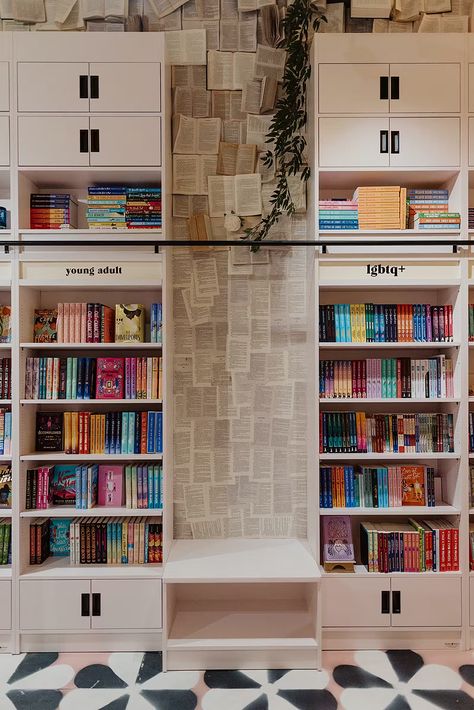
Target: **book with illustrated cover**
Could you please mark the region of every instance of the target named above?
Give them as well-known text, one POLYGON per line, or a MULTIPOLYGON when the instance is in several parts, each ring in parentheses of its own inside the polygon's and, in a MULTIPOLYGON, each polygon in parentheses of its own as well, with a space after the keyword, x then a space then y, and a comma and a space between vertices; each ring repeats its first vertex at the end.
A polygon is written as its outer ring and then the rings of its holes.
POLYGON ((425 466, 401 466, 402 494, 402 506, 425 506, 425 466))
POLYGON ((11 305, 0 305, 0 343, 7 343, 11 342, 11 305))
POLYGON ((98 477, 98 506, 122 507, 123 503, 123 466, 119 465, 100 465, 98 477))
POLYGON ((50 523, 50 532, 49 551, 52 556, 69 556, 70 552, 70 526, 73 518, 51 518, 50 523))
POLYGON ((124 358, 114 357, 108 358, 97 358, 96 373, 96 399, 120 399, 124 397, 124 358))
POLYGON ((75 480, 76 474, 75 472, 76 466, 69 464, 60 464, 54 466, 50 475, 49 488, 49 496, 51 505, 56 506, 74 506, 76 501, 76 495, 75 480))
POLYGON ((0 508, 11 508, 12 502, 12 473, 10 465, 0 465, 0 508))
POLYGON ((58 313, 57 309, 44 308, 46 309, 35 309, 34 314, 34 342, 46 343, 53 342, 57 342, 57 321, 58 313))
POLYGON ((145 330, 145 308, 143 304, 116 304, 115 327, 115 341, 126 343, 144 342, 145 330))
POLYGON ((354 548, 353 544, 351 524, 349 516, 328 516, 323 518, 323 557, 324 563, 335 563, 354 562, 354 548))
POLYGON ((37 412, 36 417, 36 447, 37 451, 62 451, 63 447, 63 412, 37 412))

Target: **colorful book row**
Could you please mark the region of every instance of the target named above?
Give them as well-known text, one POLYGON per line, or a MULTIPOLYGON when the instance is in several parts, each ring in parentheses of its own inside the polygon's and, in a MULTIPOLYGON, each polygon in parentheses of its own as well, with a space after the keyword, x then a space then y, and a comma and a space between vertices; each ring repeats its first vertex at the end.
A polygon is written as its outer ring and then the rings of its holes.
POLYGON ((454 438, 453 417, 452 413, 381 414, 370 414, 363 412, 320 412, 320 453, 448 453, 454 451, 454 438))

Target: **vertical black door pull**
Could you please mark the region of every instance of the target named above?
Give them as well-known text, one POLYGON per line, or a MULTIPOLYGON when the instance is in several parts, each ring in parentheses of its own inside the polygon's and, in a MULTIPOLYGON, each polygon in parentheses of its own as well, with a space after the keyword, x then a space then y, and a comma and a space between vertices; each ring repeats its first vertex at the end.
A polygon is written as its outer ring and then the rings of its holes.
POLYGON ((381 130, 380 133, 380 153, 384 154, 388 153, 388 130, 381 130))
POLYGON ((399 154, 400 150, 400 140, 399 131, 391 131, 391 153, 394 154, 399 154))
POLYGON ((91 99, 98 99, 99 97, 99 76, 97 75, 91 75, 90 80, 90 91, 91 99))
POLYGON ((391 89, 390 96, 391 100, 399 100, 399 77, 397 76, 392 76, 391 79, 391 89))
POLYGON ((99 593, 92 593, 92 616, 100 616, 101 614, 101 594, 99 593))
POLYGON ((91 152, 99 152, 99 129, 91 129, 90 134, 91 132, 91 152))
POLYGON ((82 593, 81 596, 81 615, 82 617, 91 615, 90 614, 90 597, 89 593, 82 593))
POLYGON ((380 76, 380 99, 382 100, 386 100, 389 98, 388 87, 388 76, 380 76))
POLYGON ((87 75, 80 75, 79 78, 79 95, 81 99, 84 98, 88 98, 88 79, 87 75))
POLYGON ((381 594, 381 613, 384 614, 389 614, 390 612, 390 592, 388 591, 382 591, 381 594))
POLYGON ((80 152, 83 153, 88 153, 89 151, 89 147, 88 130, 86 129, 80 129, 80 152))
POLYGON ((400 614, 401 612, 401 595, 400 591, 392 591, 392 613, 395 614, 400 614))

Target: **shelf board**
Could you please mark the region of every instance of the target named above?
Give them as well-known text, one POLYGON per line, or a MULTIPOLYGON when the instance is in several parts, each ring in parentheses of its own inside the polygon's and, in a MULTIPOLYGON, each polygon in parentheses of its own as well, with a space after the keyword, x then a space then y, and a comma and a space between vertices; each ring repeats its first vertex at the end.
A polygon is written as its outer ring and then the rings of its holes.
POLYGON ((0 343, 0 350, 11 350, 12 346, 12 344, 10 343, 0 343))
MULTIPOLYGON (((430 403, 452 403, 459 404, 461 400, 457 398, 453 398, 449 397, 450 398, 320 398, 319 401, 320 406, 338 404, 380 404, 378 403, 387 404, 415 404, 419 403, 423 404, 430 403)), ((474 397, 469 399, 473 401, 474 401, 474 397)))
POLYGON ((12 569, 11 565, 0 565, 0 578, 11 578, 12 576, 12 569))
POLYGON ((292 637, 286 638, 253 638, 249 636, 248 638, 225 638, 221 639, 215 638, 168 638, 167 643, 168 650, 173 651, 231 651, 236 650, 245 651, 266 650, 271 649, 284 650, 315 649, 319 646, 315 638, 305 638, 292 637))
POLYGON ((319 168, 319 185, 320 191, 335 189, 344 189, 353 191, 358 186, 374 186, 391 184, 404 185, 415 188, 438 188, 460 174, 460 168, 447 169, 446 167, 436 166, 424 169, 412 169, 404 167, 389 166, 373 168, 368 167, 352 168, 319 168))
POLYGON ((12 509, 10 508, 0 508, 0 519, 3 518, 11 518, 12 516, 12 509))
POLYGON ((460 287, 460 280, 455 279, 449 280, 436 280, 438 281, 428 280, 424 281, 420 280, 402 280, 398 282, 375 279, 368 283, 359 279, 360 280, 322 281, 318 281, 319 290, 345 290, 349 289, 354 290, 374 291, 401 290, 405 289, 416 290, 424 290, 433 289, 438 290, 445 288, 460 287))
POLYGON ((0 462, 10 462, 12 461, 12 457, 10 454, 9 456, 5 455, 0 455, 0 462))
POLYGON ((40 241, 50 242, 54 247, 54 236, 60 240, 69 237, 74 240, 79 239, 82 241, 94 243, 96 240, 115 242, 131 241, 135 240, 155 242, 159 239, 163 239, 163 232, 162 228, 144 230, 134 229, 122 229, 118 230, 110 229, 69 229, 51 230, 19 229, 20 239, 40 241))
MULTIPOLYGON (((434 349, 443 348, 441 349, 460 347, 460 342, 456 341, 450 342, 365 342, 360 343, 356 342, 323 342, 318 344, 320 349, 337 349, 341 348, 356 349, 400 349, 434 349)), ((474 342, 469 344, 474 346, 474 342)))
MULTIPOLYGON (((26 510, 19 513, 21 518, 33 518, 45 516, 59 518, 69 518, 95 516, 96 517, 118 516, 123 517, 139 517, 143 516, 150 517, 161 517, 163 513, 163 508, 151 509, 153 508, 140 509, 120 507, 114 507, 98 506, 87 509, 79 509, 69 506, 63 506, 59 507, 52 507, 45 509, 26 510)), ((0 508, 0 519, 2 516, 2 512, 0 508)))
POLYGON ((67 349, 72 350, 98 349, 103 350, 113 349, 130 350, 162 350, 162 344, 154 343, 81 343, 47 343, 21 342, 20 348, 28 349, 65 350, 67 349))
POLYGON ((429 515, 457 515, 461 513, 460 509, 445 503, 442 503, 432 507, 426 506, 408 506, 385 508, 357 507, 344 507, 320 508, 320 516, 340 515, 359 516, 390 516, 394 515, 398 516, 429 515))
MULTIPOLYGON (((461 455, 457 453, 319 453, 319 460, 355 460, 359 461, 368 460, 399 460, 426 459, 430 460, 443 459, 460 459, 461 455)), ((474 458, 474 453, 471 457, 474 458)))
POLYGON ((443 572, 393 572, 389 573, 375 572, 368 572, 367 568, 364 565, 356 564, 354 573, 348 572, 327 572, 321 567, 321 574, 326 577, 337 576, 354 578, 354 576, 373 578, 383 578, 385 579, 393 577, 398 578, 405 578, 409 579, 419 577, 442 578, 447 576, 450 577, 459 577, 463 574, 461 571, 443 572))
POLYGON ((69 565, 69 557, 50 557, 40 565, 30 565, 26 567, 24 572, 20 575, 21 579, 54 578, 108 578, 153 577, 157 578, 162 576, 162 565, 152 564, 130 565, 103 565, 95 564, 73 565, 69 565))
MULTIPOLYGON (((26 287, 38 289, 45 291, 53 291, 57 289, 77 291, 80 290, 93 291, 97 291, 97 286, 89 282, 81 281, 74 282, 62 280, 57 280, 49 279, 47 283, 41 282, 37 280, 27 279, 20 279, 19 282, 20 287, 26 287)), ((115 282, 104 281, 101 287, 101 292, 114 291, 118 290, 122 291, 161 290, 163 281, 159 280, 147 281, 135 282, 113 281, 115 282)))
POLYGON ((161 185, 162 168, 158 167, 141 168, 133 167, 124 168, 116 167, 106 168, 102 167, 82 166, 69 167, 65 166, 60 168, 42 167, 19 167, 18 172, 31 180, 38 189, 54 189, 67 191, 70 187, 86 191, 89 186, 95 184, 106 183, 134 185, 144 184, 161 185))
MULTIPOLYGON (((108 461, 112 460, 117 461, 129 461, 133 460, 142 461, 151 461, 162 460, 163 453, 151 454, 67 454, 63 452, 39 452, 20 456, 20 461, 62 461, 66 462, 71 461, 108 461)), ((0 457, 0 461, 5 460, 11 460, 11 457, 0 457)))
POLYGON ((474 508, 470 508, 469 511, 469 513, 470 515, 474 515, 474 508))
POLYGON ((456 235, 460 236, 461 229, 435 229, 427 230, 407 229, 403 230, 390 228, 386 229, 381 229, 376 230, 362 229, 340 230, 317 230, 317 235, 325 237, 325 241, 329 241, 326 237, 332 237, 335 244, 347 237, 356 236, 365 237, 373 238, 373 241, 379 241, 380 236, 387 237, 398 237, 402 240, 409 237, 416 236, 417 240, 413 246, 417 246, 419 242, 430 240, 435 236, 440 237, 456 235))
POLYGON ((316 564, 305 542, 295 539, 254 539, 230 538, 228 539, 182 540, 174 541, 166 564, 165 581, 170 582, 291 582, 317 581, 320 575, 316 564))
MULTIPOLYGON (((129 405, 143 404, 162 405, 162 399, 56 399, 52 400, 42 399, 22 399, 19 404, 26 405, 43 405, 54 406, 61 405, 107 406, 114 404, 131 404, 129 405)), ((3 403, 0 399, 0 406, 3 403)))

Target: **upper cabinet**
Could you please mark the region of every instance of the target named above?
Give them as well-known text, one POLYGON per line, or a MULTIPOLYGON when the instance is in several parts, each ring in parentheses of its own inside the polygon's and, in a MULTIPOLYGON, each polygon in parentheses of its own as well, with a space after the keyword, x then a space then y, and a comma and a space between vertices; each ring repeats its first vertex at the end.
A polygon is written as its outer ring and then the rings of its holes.
POLYGON ((10 105, 10 93, 9 70, 9 62, 0 62, 0 112, 5 112, 9 111, 10 105))
POLYGON ((159 112, 161 108, 161 66, 159 62, 102 62, 98 63, 78 62, 51 62, 18 62, 18 112, 49 112, 53 113, 94 112, 159 112))
POLYGON ((346 63, 342 64, 322 63, 319 67, 319 112, 323 114, 384 113, 456 113, 460 111, 460 88, 461 80, 460 65, 456 63, 346 63))

